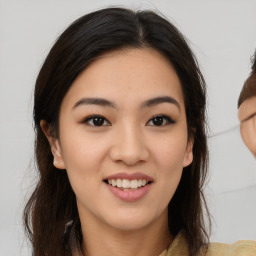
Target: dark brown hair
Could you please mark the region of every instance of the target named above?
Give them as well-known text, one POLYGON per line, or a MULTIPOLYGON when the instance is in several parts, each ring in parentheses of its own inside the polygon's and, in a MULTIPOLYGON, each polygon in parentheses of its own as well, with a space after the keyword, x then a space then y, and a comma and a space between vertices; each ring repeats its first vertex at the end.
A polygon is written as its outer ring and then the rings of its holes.
POLYGON ((171 234, 175 236, 179 231, 184 230, 186 234, 191 255, 196 255, 200 247, 208 241, 203 215, 203 208, 206 209, 206 216, 209 216, 203 193, 204 184, 207 172, 208 160, 208 154, 205 130, 205 106, 206 102, 205 81, 199 69, 197 62, 184 37, 168 20, 151 11, 136 11, 120 8, 107 8, 83 16, 70 25, 60 36, 50 51, 40 71, 36 82, 34 96, 34 120, 36 137, 35 142, 36 161, 39 174, 39 181, 25 208, 24 215, 25 226, 32 243, 34 256, 47 256, 52 255, 56 256, 73 255, 66 233, 67 225, 71 220, 77 222, 74 235, 78 244, 82 241, 82 236, 75 195, 70 185, 66 171, 57 170, 52 164, 53 158, 49 144, 40 127, 40 120, 47 120, 58 138, 58 121, 60 106, 64 97, 75 79, 86 67, 98 57, 107 52, 125 48, 137 48, 150 47, 155 49, 168 59, 175 70, 181 82, 185 104, 189 138, 194 140, 193 154, 194 158, 192 164, 184 169, 180 183, 168 207, 169 217, 169 229, 171 234))
POLYGON ((245 81, 238 100, 238 109, 242 103, 246 100, 252 97, 255 97, 256 95, 256 50, 252 59, 252 70, 249 76, 246 81, 245 81))

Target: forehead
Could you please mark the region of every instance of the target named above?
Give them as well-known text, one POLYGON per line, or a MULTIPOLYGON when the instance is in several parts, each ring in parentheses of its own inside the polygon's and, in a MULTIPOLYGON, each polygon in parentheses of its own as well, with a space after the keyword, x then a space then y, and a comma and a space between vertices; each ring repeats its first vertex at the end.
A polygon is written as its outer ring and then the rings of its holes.
POLYGON ((180 81, 174 69, 169 61, 159 52, 151 48, 144 48, 140 49, 124 49, 108 53, 101 56, 88 66, 77 78, 72 85, 64 100, 68 99, 73 102, 79 99, 79 97, 101 97, 115 101, 120 100, 120 103, 124 103, 131 100, 134 102, 144 100, 148 98, 156 97, 164 95, 174 97, 182 106, 183 102, 183 95, 180 81))

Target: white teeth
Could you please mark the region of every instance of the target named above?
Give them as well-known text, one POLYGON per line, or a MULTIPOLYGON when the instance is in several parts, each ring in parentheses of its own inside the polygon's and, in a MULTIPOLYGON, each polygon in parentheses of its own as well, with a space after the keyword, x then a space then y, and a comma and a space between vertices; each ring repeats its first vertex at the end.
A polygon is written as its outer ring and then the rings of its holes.
POLYGON ((121 179, 117 179, 116 184, 117 187, 121 188, 122 187, 122 183, 121 179))
POLYGON ((109 183, 113 185, 111 186, 116 186, 116 180, 112 179, 112 183, 109 183))
POLYGON ((148 182, 148 181, 143 179, 135 180, 137 179, 132 180, 124 179, 109 179, 108 181, 108 185, 109 184, 116 187, 121 188, 125 190, 130 189, 137 189, 137 188, 145 186, 148 182))
POLYGON ((130 183, 130 187, 133 188, 137 188, 138 187, 138 183, 137 180, 131 180, 130 183))
POLYGON ((125 178, 122 182, 122 187, 125 188, 129 188, 130 186, 130 181, 126 179, 125 178))

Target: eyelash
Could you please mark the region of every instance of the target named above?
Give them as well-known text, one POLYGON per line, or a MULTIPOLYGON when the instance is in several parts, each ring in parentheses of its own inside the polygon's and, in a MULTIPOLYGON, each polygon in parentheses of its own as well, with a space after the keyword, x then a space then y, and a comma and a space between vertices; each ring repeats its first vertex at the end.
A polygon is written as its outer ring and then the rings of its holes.
POLYGON ((91 115, 87 117, 86 116, 86 120, 85 118, 82 123, 85 123, 91 126, 99 127, 103 126, 109 126, 111 125, 109 121, 104 117, 100 115, 91 115), (92 121, 92 122, 96 120, 96 118, 101 119, 103 122, 103 124, 99 125, 95 125, 95 123, 91 124, 88 122, 92 121), (106 124, 104 125, 105 122, 109 123, 106 125, 106 124))
POLYGON ((152 123, 154 119, 159 118, 160 120, 162 120, 160 119, 165 120, 165 124, 159 125, 149 125, 152 126, 164 126, 172 124, 173 124, 177 123, 170 117, 169 116, 160 114, 161 115, 157 115, 150 119, 147 123, 147 126, 151 121, 152 123))
MULTIPOLYGON (((111 125, 109 121, 104 117, 100 115, 91 115, 87 117, 81 122, 89 125, 96 127, 106 126, 110 126, 111 125), (94 123, 90 124, 91 120, 92 122, 96 121, 97 117, 99 120, 97 121, 101 121, 99 123, 99 125, 97 125, 94 123), (103 124, 106 123, 108 124, 103 124)), ((153 117, 146 123, 146 125, 151 126, 165 126, 170 124, 174 124, 176 123, 173 119, 168 116, 164 115, 157 115, 153 117), (156 125, 149 124, 150 122, 159 121, 161 120, 165 123, 164 124, 156 125), (157 120, 155 119, 160 118, 157 120)))

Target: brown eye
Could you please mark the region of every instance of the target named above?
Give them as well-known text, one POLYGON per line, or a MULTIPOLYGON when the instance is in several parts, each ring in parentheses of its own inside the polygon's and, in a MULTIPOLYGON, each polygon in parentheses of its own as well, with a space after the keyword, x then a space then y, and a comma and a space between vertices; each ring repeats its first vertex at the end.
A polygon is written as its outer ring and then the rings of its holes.
POLYGON ((92 119, 93 125, 96 126, 102 126, 104 123, 104 119, 99 117, 96 117, 92 119))
POLYGON ((108 126, 111 124, 102 116, 95 115, 91 116, 87 118, 82 122, 92 126, 108 126))
POLYGON ((163 115, 158 115, 160 116, 156 116, 149 120, 149 123, 148 121, 147 125, 152 126, 162 126, 175 123, 175 121, 173 121, 170 117, 163 115))
POLYGON ((152 119, 152 123, 156 126, 160 126, 163 125, 164 121, 165 120, 161 117, 156 117, 152 119))

